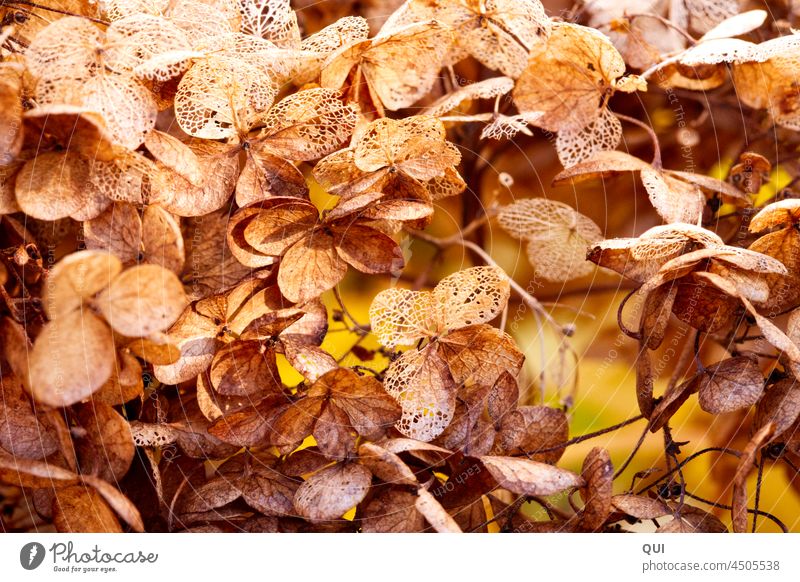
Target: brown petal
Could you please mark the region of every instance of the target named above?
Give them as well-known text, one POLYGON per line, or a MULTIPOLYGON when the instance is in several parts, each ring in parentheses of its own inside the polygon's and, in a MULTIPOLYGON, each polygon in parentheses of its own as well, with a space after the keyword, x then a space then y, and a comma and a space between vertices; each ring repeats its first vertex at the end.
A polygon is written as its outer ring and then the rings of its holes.
POLYGON ((175 322, 183 311, 187 303, 183 287, 175 274, 157 265, 138 265, 127 270, 113 280, 110 286, 97 296, 95 304, 115 331, 130 337, 146 336, 154 332, 165 330, 175 322))
POLYGON ((315 206, 307 201, 286 197, 280 198, 276 197, 268 200, 265 209, 260 211, 249 222, 244 230, 244 240, 264 255, 281 256, 293 245, 309 235, 309 231, 319 223, 319 214, 315 206))
POLYGON ((335 228, 335 244, 338 254, 342 259, 361 272, 372 274, 398 272, 404 267, 404 260, 402 250, 392 238, 375 229, 357 224, 346 225, 335 228))
POLYGON ((485 324, 480 324, 462 328, 447 334, 439 340, 439 353, 447 362, 454 380, 458 384, 462 384, 471 378, 475 382, 482 385, 493 385, 505 370, 516 376, 521 368, 525 357, 510 336, 497 329, 485 324))
POLYGON ((41 413, 37 413, 18 378, 6 371, 0 378, 0 385, 2 396, 2 406, 0 406, 0 446, 16 457, 31 459, 42 459, 53 453, 59 449, 59 442, 57 434, 53 426, 41 413))
POLYGON ((757 402, 764 389, 764 379, 756 360, 746 357, 736 357, 727 359, 707 367, 701 374, 701 378, 699 382, 699 402, 702 409, 714 415, 750 407, 757 402))
POLYGON ((238 180, 236 188, 236 202, 240 208, 273 196, 286 197, 307 198, 309 190, 305 178, 295 165, 283 158, 261 151, 256 152, 251 150, 238 180))
POLYGON ((317 381, 309 392, 310 394, 325 393, 329 394, 335 404, 347 414, 353 427, 360 435, 373 440, 380 438, 388 428, 401 418, 401 408, 384 389, 380 382, 371 376, 360 376, 350 370, 340 368, 327 373, 317 381))
POLYGON ((136 207, 131 204, 116 201, 97 217, 83 223, 83 227, 86 249, 108 251, 125 263, 137 260, 142 249, 142 222, 136 207))
POLYGON ((87 200, 86 188, 89 178, 89 163, 76 153, 63 153, 45 152, 25 164, 16 177, 16 194, 18 204, 27 215, 44 220, 54 220, 66 217, 79 210, 87 200))
POLYGON ((114 513, 103 499, 95 490, 84 485, 78 485, 57 490, 53 502, 53 520, 55 528, 60 532, 73 533, 116 533, 123 532, 114 513))
POLYGON ((537 452, 538 450, 552 448, 565 442, 569 435, 569 423, 565 412, 561 409, 545 406, 522 406, 504 418, 499 434, 501 448, 509 455, 530 455, 531 459, 542 462, 554 463, 559 460, 565 450, 561 448, 545 452, 537 452))
POLYGON ((56 465, 48 461, 37 461, 16 457, 0 449, 0 481, 20 487, 41 488, 66 487, 79 482, 79 476, 73 472, 56 465))
POLYGON ((314 474, 300 486, 295 495, 294 504, 297 511, 301 516, 313 521, 333 520, 339 518, 347 511, 361 502, 368 492, 371 482, 372 475, 366 467, 356 463, 338 463, 314 474))
POLYGON ((759 450, 773 436, 775 427, 772 423, 768 423, 758 430, 745 447, 739 460, 733 479, 733 488, 731 512, 734 532, 743 534, 747 529, 747 477, 755 467, 755 460, 759 450))
POLYGON ((758 403, 754 421, 754 429, 759 430, 770 423, 774 425, 774 434, 776 438, 780 437, 793 426, 800 414, 800 386, 794 378, 789 377, 779 381, 768 388, 758 403))
POLYGON ((519 458, 491 456, 482 456, 480 460, 497 482, 498 486, 520 495, 551 495, 573 487, 580 487, 584 485, 583 479, 574 473, 540 462, 519 458))
POLYGON ((101 387, 110 376, 113 370, 115 359, 114 343, 111 331, 105 323, 87 310, 76 310, 47 324, 37 338, 31 355, 30 374, 32 394, 37 401, 55 407, 68 406, 86 398, 101 387))
POLYGON ((179 221, 164 209, 156 205, 148 205, 144 210, 142 218, 142 241, 144 249, 144 259, 147 263, 158 265, 179 275, 183 268, 185 257, 184 242, 179 221))
POLYGON ((358 448, 359 461, 369 468, 373 475, 385 482, 390 484, 409 485, 413 486, 418 484, 416 476, 404 461, 397 455, 376 444, 365 442, 358 448))
POLYGON ((314 382, 329 371, 336 369, 338 365, 335 359, 331 355, 320 348, 312 345, 303 344, 289 339, 281 339, 284 350, 284 354, 289 363, 309 381, 314 382))
POLYGON ((101 403, 88 403, 79 407, 77 417, 81 427, 86 431, 85 436, 76 440, 82 472, 96 475, 109 481, 117 482, 123 478, 128 471, 134 458, 135 448, 128 422, 109 405, 101 403))
POLYGON ((414 533, 423 531, 425 527, 425 519, 415 506, 417 498, 414 494, 396 489, 391 489, 375 496, 367 505, 361 518, 362 531, 366 533, 414 533))
POLYGON ((612 509, 613 478, 614 470, 608 451, 599 447, 594 447, 589 453, 584 460, 582 472, 582 477, 586 484, 580 491, 585 503, 581 518, 581 526, 587 530, 594 531, 601 529, 612 509))
POLYGON ((429 491, 425 489, 419 489, 415 506, 418 512, 423 515, 436 532, 441 533, 461 533, 461 529, 455 521, 429 491))
POLYGON ((119 259, 113 255, 102 251, 87 251, 72 253, 57 263, 49 273, 45 281, 44 293, 46 313, 51 320, 66 315, 79 308, 83 302, 109 285, 122 269, 122 265, 119 259))
POLYGON ((199 158, 190 147, 171 135, 154 129, 147 134, 144 145, 155 158, 165 166, 195 186, 201 186, 204 178, 204 171, 199 158))
POLYGON ((281 384, 274 353, 271 349, 262 349, 261 343, 257 341, 239 341, 229 343, 216 353, 210 369, 211 382, 217 392, 224 396, 233 396, 252 397, 258 395, 263 395, 267 392, 280 389, 281 384))
POLYGON ((281 474, 271 467, 260 465, 258 460, 253 460, 254 466, 251 473, 241 484, 242 496, 246 503, 263 514, 269 516, 293 515, 294 511, 293 499, 299 484, 281 474))
POLYGON ((632 494, 624 494, 612 497, 612 503, 614 508, 626 514, 639 519, 655 519, 672 513, 672 511, 666 504, 659 500, 632 494))
POLYGON ((291 247, 282 258, 279 269, 278 282, 281 292, 286 298, 295 303, 303 303, 315 299, 321 294, 337 285, 347 272, 347 264, 340 256, 335 248, 333 236, 316 230, 312 235, 302 239, 291 247))
POLYGON ((277 418, 287 409, 287 403, 285 397, 272 394, 253 407, 249 407, 235 412, 229 413, 215 420, 208 430, 209 433, 224 442, 242 447, 262 446, 268 443, 279 443, 279 438, 273 431, 277 418))

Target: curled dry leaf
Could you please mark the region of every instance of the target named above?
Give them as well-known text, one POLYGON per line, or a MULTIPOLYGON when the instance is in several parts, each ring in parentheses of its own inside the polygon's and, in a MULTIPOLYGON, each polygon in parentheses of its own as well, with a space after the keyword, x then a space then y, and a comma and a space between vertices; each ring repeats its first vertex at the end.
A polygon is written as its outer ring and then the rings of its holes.
POLYGON ((417 498, 415 504, 416 509, 428 522, 435 531, 439 533, 461 533, 461 529, 456 522, 441 505, 437 499, 426 489, 422 488, 417 491, 417 498))
POLYGON ((574 487, 580 487, 585 484, 584 480, 579 476, 571 472, 548 464, 521 458, 490 456, 482 456, 480 460, 500 487, 519 495, 550 495, 561 492, 574 487))
POLYGON ((602 448, 596 447, 589 452, 584 461, 582 471, 582 477, 586 485, 580 491, 585 504, 581 516, 581 527, 589 531, 596 531, 602 527, 610 513, 612 508, 613 480, 614 469, 608 451, 602 448))
POLYGON ((734 532, 743 534, 747 529, 747 477, 755 467, 756 456, 761 447, 767 442, 774 433, 775 427, 772 423, 768 423, 758 430, 745 447, 739 460, 733 479, 733 488, 731 512, 734 532))

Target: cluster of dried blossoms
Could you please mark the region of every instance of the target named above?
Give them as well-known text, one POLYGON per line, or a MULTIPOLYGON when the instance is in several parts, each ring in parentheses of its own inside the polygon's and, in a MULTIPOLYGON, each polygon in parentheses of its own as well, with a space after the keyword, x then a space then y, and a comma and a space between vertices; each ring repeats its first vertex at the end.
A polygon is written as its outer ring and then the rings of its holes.
POLYGON ((754 412, 733 475, 732 523, 737 532, 749 527, 747 477, 767 461, 799 462, 800 350, 800 204, 791 198, 753 206, 754 195, 769 172, 770 160, 747 151, 725 180, 664 167, 657 135, 638 118, 615 113, 612 101, 644 92, 655 78, 658 92, 734 87, 740 102, 782 132, 800 128, 797 85, 792 75, 800 43, 759 10, 738 14, 738 1, 590 2, 580 12, 588 26, 549 17, 539 0, 417 0, 291 6, 289 0, 45 0, 36 4, 6 0, 0 9, 0 203, 1 237, 0 476, 10 512, 0 517, 3 530, 54 527, 60 531, 601 531, 655 519, 661 531, 719 531, 727 529, 717 517, 690 502, 669 420, 694 391, 707 413, 754 412), (560 325, 472 239, 496 215, 498 226, 523 242, 540 278, 557 283, 591 274, 595 263, 631 279, 643 306, 638 330, 622 329, 638 340, 637 399, 648 431, 665 433, 667 468, 647 486, 614 495, 615 471, 607 450, 592 448, 579 474, 556 466, 568 442, 569 409, 520 401, 523 352, 504 330, 511 293, 558 333, 562 358, 573 328, 560 325), (606 240, 597 224, 564 203, 537 197, 471 213, 459 233, 441 240, 425 232, 439 203, 480 183, 474 152, 478 138, 492 148, 536 127, 552 137, 563 169, 555 185, 636 172, 663 224, 634 238, 606 240), (405 238, 470 249, 483 263, 431 282, 426 270, 410 289, 388 283, 403 276, 405 238), (695 356, 697 371, 683 382, 680 362, 663 396, 655 397, 652 357, 675 319, 690 327, 685 352, 695 356), (350 270, 384 276, 366 327, 353 320, 335 289, 350 270), (320 347, 332 319, 361 335, 350 352, 384 366, 346 366, 320 347), (647 130, 655 151, 651 162, 618 151, 624 121, 647 130), (720 344, 730 355, 714 364, 702 363, 700 338, 720 344), (537 522, 526 509, 530 501, 546 509, 547 519, 537 522), (732 236, 722 222, 722 208, 741 223, 732 236), (327 207, 311 196, 312 182, 329 194, 327 207), (379 351, 358 345, 370 332, 382 343, 379 351), (333 294, 341 305, 330 313, 321 298, 333 294), (288 384, 285 363, 303 378, 288 384), (462 84, 462 70, 479 79, 462 84), (547 500, 557 493, 568 507, 547 500))

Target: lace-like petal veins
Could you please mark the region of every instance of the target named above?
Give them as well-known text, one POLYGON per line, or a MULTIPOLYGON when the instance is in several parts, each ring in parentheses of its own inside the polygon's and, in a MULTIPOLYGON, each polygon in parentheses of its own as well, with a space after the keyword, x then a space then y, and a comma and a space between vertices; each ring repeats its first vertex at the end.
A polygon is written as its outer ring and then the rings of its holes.
POLYGON ((540 275, 549 281, 563 281, 588 274, 592 268, 591 263, 586 261, 586 253, 588 248, 602 239, 602 233, 595 223, 563 203, 542 199, 527 199, 515 203, 505 208, 499 216, 501 226, 512 235, 528 241, 527 251, 529 259, 540 275))
POLYGON ((175 98, 175 113, 179 126, 190 135, 206 139, 224 139, 238 136, 239 132, 247 130, 253 122, 271 106, 275 96, 273 81, 262 69, 239 58, 231 57, 213 57, 197 62, 181 79, 175 98))
POLYGON ((421 351, 412 350, 405 353, 391 364, 387 370, 384 386, 388 393, 395 398, 402 408, 402 416, 396 428, 405 436, 426 442, 431 441, 442 433, 452 420, 456 405, 456 386, 452 379, 446 363, 438 355, 434 345, 430 345, 421 351))
POLYGON ((586 126, 577 131, 569 128, 559 131, 556 143, 556 148, 559 159, 565 168, 587 160, 600 151, 614 150, 619 144, 622 137, 622 126, 618 118, 607 108, 603 108, 595 119, 586 126))
POLYGON ((697 223, 701 216, 705 205, 705 197, 697 186, 678 180, 652 168, 648 167, 641 170, 641 179, 649 195, 651 202, 661 217, 667 222, 697 223))
POLYGON ((357 119, 357 108, 353 105, 346 105, 341 102, 341 95, 337 90, 318 88, 314 88, 296 93, 282 100, 270 109, 264 120, 264 128, 260 135, 264 147, 274 154, 295 161, 305 161, 319 158, 333 152, 346 142, 355 127, 357 119))
POLYGON ((224 34, 238 32, 241 25, 241 16, 239 6, 239 0, 171 0, 168 15, 170 20, 185 31, 193 46, 212 41, 217 37, 224 34))
POLYGON ((345 46, 349 46, 367 40, 369 33, 369 26, 367 20, 359 16, 346 16, 327 26, 320 31, 306 38, 301 41, 297 67, 291 76, 296 85, 301 85, 310 82, 319 76, 322 64, 329 55, 345 46))
POLYGON ((100 113, 106 121, 108 131, 116 143, 130 149, 135 149, 144 140, 144 134, 153 127, 157 111, 154 98, 149 91, 128 76, 113 71, 114 59, 105 57, 108 50, 120 52, 124 49, 110 46, 98 28, 83 18, 67 17, 56 21, 40 32, 26 52, 26 61, 31 72, 37 79, 35 91, 37 102, 42 105, 53 103, 76 105, 100 113))
POLYGON ((533 135, 528 128, 529 120, 532 116, 523 114, 511 116, 499 114, 491 116, 491 120, 482 131, 481 136, 482 139, 494 139, 498 140, 505 139, 510 139, 514 137, 519 133, 526 135, 533 135))
POLYGON ((452 64, 470 55, 489 68, 499 71, 516 79, 525 67, 528 50, 547 36, 551 24, 539 0, 492 0, 469 2, 457 0, 445 0, 437 2, 428 2, 424 0, 410 0, 401 6, 386 22, 379 35, 385 36, 411 24, 433 19, 444 23, 454 29, 455 44, 447 60, 448 64, 452 64))
POLYGON ((569 23, 553 24, 547 43, 540 43, 532 48, 527 66, 518 81, 513 96, 520 112, 544 112, 536 122, 538 126, 551 131, 582 128, 595 119, 602 102, 613 90, 616 80, 624 74, 625 64, 622 58, 606 36, 593 29, 569 23))
POLYGON ((167 18, 142 14, 138 14, 113 22, 106 31, 105 43, 108 47, 104 55, 107 65, 119 73, 133 72, 138 66, 159 55, 166 53, 192 50, 189 40, 184 31, 167 18))
MULTIPOLYGON (((26 63, 31 74, 38 78, 40 83, 85 79, 92 74, 91 66, 98 64, 98 55, 103 46, 103 35, 99 28, 87 20, 79 17, 68 16, 56 20, 38 34, 27 49, 25 55, 26 63)), ((37 93, 43 92, 37 88, 37 93)))
POLYGON ((387 118, 383 118, 371 123, 356 144, 354 152, 354 165, 363 172, 373 172, 386 167, 393 167, 414 179, 427 180, 442 175, 447 167, 457 165, 460 161, 460 154, 454 146, 445 140, 445 129, 441 120, 428 116, 413 116, 398 121, 387 118))
POLYGON ((471 101, 479 99, 490 99, 504 95, 512 90, 514 86, 514 81, 509 77, 504 77, 500 76, 480 81, 463 86, 452 92, 445 95, 438 99, 431 105, 424 110, 422 114, 438 117, 455 109, 464 101, 471 101))
POLYGON ((589 247, 603 238, 600 228, 590 219, 578 213, 564 203, 538 198, 521 200, 504 208, 499 217, 500 225, 511 235, 528 241, 528 258, 539 274, 549 281, 564 281, 588 274, 592 268, 591 263, 586 261, 586 252, 589 247))
POLYGON ((289 0, 238 0, 242 17, 241 26, 241 32, 269 40, 278 46, 291 49, 299 48, 301 41, 296 14, 292 8, 289 0))
POLYGON ((103 9, 109 21, 113 22, 131 16, 142 14, 156 16, 161 15, 168 9, 169 0, 105 0, 103 3, 103 9))
POLYGON ((497 316, 506 306, 510 293, 510 286, 508 277, 499 267, 471 267, 452 274, 441 280, 433 291, 438 331, 452 330, 471 325, 489 322, 497 316))
POLYGON ((382 291, 374 298, 369 313, 372 331, 378 338, 382 345, 392 348, 398 345, 411 345, 420 339, 428 337, 432 334, 431 322, 435 320, 435 312, 432 302, 433 298, 431 292, 420 292, 404 289, 395 288, 382 291))
POLYGON ((640 282, 645 282, 655 275, 666 262, 680 255, 687 250, 689 243, 693 242, 705 247, 718 245, 723 246, 723 242, 715 233, 694 225, 674 223, 649 229, 638 238, 616 239, 605 240, 591 248, 587 255, 587 259, 603 267, 611 269, 627 277, 640 282))
POLYGON ((82 88, 84 96, 80 103, 83 107, 100 113, 106 122, 106 128, 116 143, 130 150, 136 149, 144 140, 146 135, 155 125, 157 110, 155 99, 147 89, 130 78, 118 75, 106 74, 89 79, 82 88))

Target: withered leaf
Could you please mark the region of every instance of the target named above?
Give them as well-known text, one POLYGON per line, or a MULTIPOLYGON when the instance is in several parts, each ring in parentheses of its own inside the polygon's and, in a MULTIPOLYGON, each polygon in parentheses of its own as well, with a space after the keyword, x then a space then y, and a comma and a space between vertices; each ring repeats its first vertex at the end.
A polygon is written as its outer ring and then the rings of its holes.
POLYGON ((461 533, 461 529, 455 521, 447 512, 438 501, 427 489, 422 488, 418 490, 415 505, 417 511, 422 514, 435 531, 439 533, 461 533))
POLYGON ((166 330, 176 321, 186 306, 186 299, 183 287, 175 274, 157 265, 138 265, 125 271, 114 279, 108 287, 99 294, 94 303, 115 331, 127 336, 134 337, 146 336, 154 332, 166 330))
POLYGON ((32 395, 39 402, 53 407, 67 406, 83 400, 101 387, 112 374, 116 359, 111 331, 103 321, 86 309, 74 311, 48 323, 35 341, 30 362, 30 378, 32 395))
POLYGON ((779 437, 792 427, 800 414, 800 386, 795 379, 790 377, 780 380, 768 388, 757 404, 754 422, 754 428, 759 430, 769 424, 773 424, 775 438, 779 437))
POLYGON ((589 531, 595 531, 602 527, 611 511, 612 506, 613 480, 614 469, 608 451, 599 447, 595 447, 589 452, 584 461, 581 475, 586 485, 579 490, 585 504, 580 518, 581 526, 589 531))
POLYGON ((394 533, 414 533, 423 531, 425 527, 425 519, 416 507, 417 496, 411 493, 395 489, 391 489, 380 493, 373 497, 365 508, 361 520, 362 532, 369 533, 389 532, 394 533))
POLYGON ((84 485, 76 485, 68 487, 56 489, 53 501, 53 519, 55 527, 59 532, 76 533, 116 533, 123 532, 114 513, 99 494, 91 488, 84 485))
POLYGON ((92 474, 111 482, 117 482, 123 478, 128 471, 134 458, 135 448, 128 422, 108 404, 93 402, 82 405, 78 411, 78 420, 81 426, 86 432, 84 436, 76 441, 82 472, 86 474, 92 474))
POLYGON ((414 474, 405 462, 397 455, 376 444, 366 442, 358 448, 359 461, 370 469, 373 475, 385 482, 390 484, 409 485, 417 485, 417 480, 414 474))
POLYGON ((707 367, 701 372, 698 390, 700 407, 707 412, 714 414, 718 414, 746 408, 756 403, 763 391, 765 381, 756 360, 743 356, 727 359, 707 367))
POLYGON ((38 410, 23 389, 22 382, 14 375, 7 372, 0 375, 0 386, 2 390, 2 406, 0 406, 0 446, 16 457, 31 459, 40 459, 45 458, 59 449, 59 441, 55 429, 45 416, 38 410))
POLYGON ((366 495, 371 483, 372 476, 369 470, 362 465, 355 463, 338 463, 330 467, 322 469, 307 479, 296 491, 294 499, 294 505, 299 515, 314 521, 332 520, 339 518, 347 511, 361 502, 366 495))
POLYGON ((731 512, 734 532, 741 533, 747 531, 747 477, 755 467, 756 456, 761 447, 771 438, 775 430, 774 424, 768 423, 759 429, 746 445, 738 462, 733 479, 733 487, 731 512))
POLYGON ((672 510, 663 502, 657 499, 631 494, 624 494, 612 496, 612 504, 614 508, 626 514, 639 519, 655 519, 672 513, 672 510))
POLYGON ((549 495, 560 492, 573 487, 580 487, 584 485, 584 480, 576 474, 548 464, 521 458, 490 456, 484 456, 479 458, 500 487, 521 495, 549 495))

